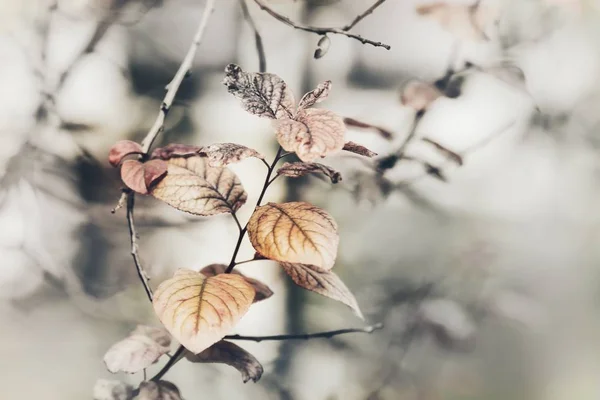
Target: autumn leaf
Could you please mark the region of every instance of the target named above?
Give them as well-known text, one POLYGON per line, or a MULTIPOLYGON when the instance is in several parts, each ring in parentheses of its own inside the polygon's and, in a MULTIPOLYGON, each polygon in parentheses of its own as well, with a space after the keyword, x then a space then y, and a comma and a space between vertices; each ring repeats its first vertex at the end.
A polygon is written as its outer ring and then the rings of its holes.
POLYGON ((343 150, 346 151, 350 152, 363 156, 371 158, 377 156, 377 153, 374 152, 363 146, 358 144, 351 141, 344 143, 344 145, 343 150))
POLYGON ((245 203, 247 195, 237 176, 227 168, 218 168, 210 167, 206 159, 199 156, 191 157, 175 157, 168 160, 168 173, 151 191, 152 195, 175 208, 195 215, 208 216, 224 213, 233 213, 245 203))
POLYGON ((93 390, 93 400, 131 400, 133 397, 133 387, 123 382, 115 380, 98 379, 95 384, 93 390))
POLYGON ((182 400, 180 392, 176 385, 170 382, 162 380, 156 382, 152 381, 145 381, 140 384, 139 389, 139 394, 136 398, 136 400, 182 400))
POLYGON ((330 111, 322 109, 303 109, 298 112, 294 119, 288 119, 278 120, 274 122, 277 140, 282 147, 287 151, 295 152, 302 161, 310 162, 341 150, 344 145, 344 140, 345 126, 342 118, 330 111))
POLYGON ((324 210, 305 202, 290 202, 281 204, 269 203, 256 209, 248 223, 248 235, 255 250, 265 257, 276 261, 313 264, 325 269, 331 269, 335 262, 339 240, 337 225, 331 216, 324 210))
POLYGON ((143 150, 140 144, 129 140, 123 140, 118 142, 112 146, 109 152, 109 162, 113 167, 117 167, 122 161, 124 157, 134 154, 143 154, 143 150))
POLYGON ((167 329, 181 344, 194 353, 199 353, 218 341, 231 331, 248 310, 253 301, 255 294, 254 288, 241 275, 231 274, 224 274, 208 277, 198 272, 184 269, 180 269, 169 279, 160 284, 155 293, 153 303, 156 314, 167 329))
POLYGON ((401 94, 401 103, 406 106, 412 108, 417 111, 424 111, 428 109, 434 101, 443 96, 443 93, 434 86, 433 85, 416 80, 412 80, 405 85, 401 94))
MULTIPOLYGON (((264 300, 272 296, 274 294, 269 287, 265 284, 256 279, 251 278, 246 276, 239 271, 233 270, 231 273, 239 275, 243 277, 254 288, 255 292, 254 303, 264 300)), ((212 264, 203 268, 200 272, 201 273, 206 276, 209 277, 225 273, 227 266, 223 264, 212 264)))
POLYGON ((195 363, 221 363, 229 365, 237 369, 242 375, 242 380, 245 383, 251 380, 256 383, 261 377, 264 371, 262 366, 254 356, 242 348, 235 344, 227 341, 221 340, 199 354, 194 354, 187 351, 185 356, 188 361, 195 363))
POLYGON ((141 334, 134 334, 114 344, 107 352, 104 357, 104 362, 108 370, 112 373, 122 372, 131 373, 136 373, 148 367, 156 362, 159 358, 170 350, 169 346, 162 345, 148 336, 141 334))
POLYGON ((351 292, 336 274, 331 271, 310 264, 290 263, 280 263, 286 273, 291 277, 295 284, 301 287, 337 301, 341 302, 349 307, 362 319, 364 318, 355 298, 351 292))
POLYGON ((323 101, 328 97, 331 86, 331 81, 328 80, 318 85, 316 89, 308 92, 302 97, 298 105, 298 110, 305 109, 323 101))
POLYGON ((244 72, 238 65, 230 64, 225 69, 226 74, 223 83, 227 88, 229 93, 240 99, 246 111, 258 116, 272 119, 287 118, 291 118, 294 114, 295 106, 295 102, 293 94, 284 81, 276 75, 268 73, 250 73, 244 72))
POLYGON ((312 163, 298 162, 290 163, 286 162, 277 170, 277 175, 281 175, 294 178, 304 176, 308 174, 322 174, 330 178, 331 182, 335 184, 342 180, 342 177, 340 173, 325 165, 318 163, 312 163))
POLYGON ((343 119, 346 126, 354 127, 356 128, 373 130, 377 132, 381 137, 388 140, 393 138, 394 134, 388 130, 384 128, 377 126, 361 121, 351 118, 347 117, 343 119))
POLYGON ((492 8, 481 6, 478 1, 477 5, 452 4, 441 2, 437 2, 431 4, 418 6, 416 10, 418 14, 429 18, 440 24, 443 29, 463 39, 470 40, 489 40, 484 30, 486 24, 488 20, 494 17, 492 8))
POLYGON ((136 160, 125 160, 121 166, 121 178, 124 184, 132 190, 141 194, 147 194, 151 188, 167 175, 167 163, 162 160, 151 160, 144 163, 136 160))
POLYGON ((219 144, 215 144, 204 147, 199 153, 202 157, 208 157, 208 164, 212 167, 223 167, 231 163, 235 163, 250 157, 258 158, 264 161, 264 156, 255 150, 238 144, 230 143, 221 143, 219 144))
POLYGON ((197 155, 204 147, 199 146, 180 144, 170 144, 164 147, 156 148, 152 153, 151 158, 159 158, 165 160, 167 160, 173 157, 187 157, 197 155))
POLYGON ((142 335, 148 337, 153 340, 157 343, 162 346, 169 347, 171 344, 171 337, 169 333, 162 327, 158 327, 143 325, 138 325, 130 335, 142 335))

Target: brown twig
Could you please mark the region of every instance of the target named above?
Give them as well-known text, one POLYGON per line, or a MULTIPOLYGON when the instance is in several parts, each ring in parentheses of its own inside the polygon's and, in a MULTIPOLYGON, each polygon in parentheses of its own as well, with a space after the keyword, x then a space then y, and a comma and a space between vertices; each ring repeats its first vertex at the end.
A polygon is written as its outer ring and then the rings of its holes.
POLYGON ((146 292, 148 298, 152 303, 153 297, 153 292, 149 285, 149 278, 142 266, 140 257, 138 252, 137 235, 134 218, 134 210, 135 196, 130 192, 127 197, 127 218, 130 235, 131 248, 131 252, 137 272, 146 292))
POLYGON ((366 17, 372 13, 377 8, 385 2, 387 0, 378 0, 370 7, 361 14, 356 17, 352 22, 342 28, 342 30, 347 31, 351 30, 351 29, 366 17))
POLYGON ((247 5, 246 0, 239 0, 243 15, 246 20, 254 32, 255 44, 259 61, 259 72, 263 73, 267 71, 266 57, 263 43, 262 38, 259 32, 255 22, 250 13, 247 5))
MULTIPOLYGON (((392 49, 389 45, 364 38, 359 35, 353 34, 344 29, 348 26, 340 28, 315 27, 294 22, 289 18, 275 11, 262 0, 253 0, 261 9, 269 14, 276 19, 296 29, 320 35, 324 35, 329 33, 342 35, 359 41, 364 44, 369 44, 376 47, 382 47, 388 50, 392 49)), ((356 25, 356 19, 350 24, 356 25)), ((364 16, 358 20, 358 21, 362 20, 364 16)), ((383 1, 377 3, 383 3, 383 1)), ((370 15, 370 12, 366 13, 370 15)))
POLYGON ((260 336, 229 335, 224 337, 224 339, 231 340, 238 340, 259 342, 264 341, 300 340, 306 340, 318 338, 331 338, 335 336, 351 333, 367 333, 369 334, 375 331, 383 328, 383 323, 376 323, 378 324, 371 325, 361 328, 352 328, 328 331, 309 334, 296 334, 282 335, 260 336))

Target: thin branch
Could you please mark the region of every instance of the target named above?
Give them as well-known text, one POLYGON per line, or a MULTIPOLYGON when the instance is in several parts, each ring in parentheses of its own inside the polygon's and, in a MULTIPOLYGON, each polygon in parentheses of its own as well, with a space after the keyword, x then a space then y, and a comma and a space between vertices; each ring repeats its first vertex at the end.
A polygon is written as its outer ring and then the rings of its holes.
POLYGON ((294 22, 294 21, 283 15, 276 12, 266 4, 264 0, 254 0, 255 3, 263 10, 279 21, 296 29, 320 35, 324 35, 329 33, 342 35, 359 41, 364 44, 369 44, 376 47, 382 47, 388 50, 392 47, 383 43, 370 40, 349 32, 343 28, 337 28, 315 27, 294 22))
POLYGON ((142 266, 138 251, 137 236, 134 219, 134 211, 135 197, 132 191, 127 196, 127 218, 130 235, 131 252, 137 272, 146 292, 148 298, 152 303, 153 297, 153 293, 149 285, 149 278, 142 266))
POLYGON ((155 376, 151 378, 151 381, 156 382, 160 380, 170 369, 172 367, 180 360, 182 355, 185 350, 184 346, 180 345, 176 351, 169 360, 163 367, 155 376))
POLYGON ((306 340, 318 338, 331 338, 335 336, 351 333, 365 333, 369 334, 375 331, 383 328, 383 323, 376 323, 378 324, 371 325, 361 328, 352 328, 329 331, 307 334, 274 335, 270 336, 254 336, 232 335, 225 336, 224 339, 229 340, 238 340, 259 342, 264 341, 300 340, 306 340))
POLYGON ((255 22, 250 13, 247 5, 246 0, 239 0, 243 15, 246 20, 254 32, 255 44, 259 61, 259 72, 263 73, 267 71, 266 57, 263 43, 262 38, 259 32, 255 22))
POLYGON ((235 212, 234 212, 231 214, 239 230, 240 233, 243 229, 235 212))
POLYGON ((370 7, 361 14, 356 17, 352 22, 342 28, 342 30, 347 31, 351 30, 351 29, 366 17, 372 13, 377 8, 385 2, 387 0, 378 0, 370 7))

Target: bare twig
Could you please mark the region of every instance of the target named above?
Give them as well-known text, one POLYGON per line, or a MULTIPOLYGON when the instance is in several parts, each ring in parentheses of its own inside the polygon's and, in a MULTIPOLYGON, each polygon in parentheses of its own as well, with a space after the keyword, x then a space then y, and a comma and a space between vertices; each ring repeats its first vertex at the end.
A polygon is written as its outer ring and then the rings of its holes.
MULTIPOLYGON (((253 0, 261 9, 269 14, 276 19, 296 29, 320 35, 324 35, 329 33, 342 35, 359 41, 364 44, 369 44, 376 47, 382 47, 388 50, 392 49, 389 45, 364 38, 359 35, 353 34, 342 28, 315 27, 294 22, 287 17, 273 10, 270 6, 266 4, 264 0, 253 0)), ((353 21, 352 26, 356 25, 357 22, 353 21)), ((359 21, 363 19, 363 16, 359 21)))
POLYGON ((352 22, 342 28, 342 30, 346 31, 350 30, 367 16, 371 14, 377 8, 385 2, 387 0, 377 0, 375 3, 361 14, 356 17, 352 22))
POLYGON ((259 72, 263 73, 267 71, 266 57, 263 43, 262 38, 259 32, 254 20, 249 12, 246 0, 239 0, 243 15, 246 20, 254 32, 255 42, 258 57, 259 61, 259 72))
POLYGON ((132 191, 127 196, 127 218, 130 235, 131 249, 131 253, 141 282, 142 282, 148 298, 152 303, 153 297, 153 293, 149 285, 149 278, 142 266, 138 251, 137 236, 134 219, 134 211, 135 197, 132 191))
POLYGON ((321 332, 309 334, 296 334, 282 335, 260 336, 229 335, 223 338, 229 340, 239 340, 259 342, 264 341, 300 340, 306 340, 318 338, 331 338, 335 336, 351 333, 367 333, 369 334, 384 327, 382 323, 376 323, 378 324, 371 325, 361 328, 352 328, 321 332))

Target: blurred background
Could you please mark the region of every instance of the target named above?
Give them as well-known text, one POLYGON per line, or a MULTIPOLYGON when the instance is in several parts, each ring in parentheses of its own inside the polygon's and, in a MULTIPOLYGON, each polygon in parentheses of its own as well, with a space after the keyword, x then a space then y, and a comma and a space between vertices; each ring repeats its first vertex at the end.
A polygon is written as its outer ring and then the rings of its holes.
MULTIPOLYGON (((261 361, 266 371, 259 383, 242 385, 238 372, 224 365, 179 363, 166 378, 179 386, 185 399, 411 399, 472 400, 476 399, 581 400, 600 399, 600 215, 595 211, 600 192, 600 5, 598 0, 487 0, 477 3, 450 0, 426 11, 432 1, 388 0, 351 31, 391 46, 390 51, 333 34, 327 55, 313 59, 319 35, 292 29, 248 1, 248 9, 264 41, 268 71, 280 75, 298 96, 327 79, 334 83, 324 107, 342 115, 384 128, 390 135, 349 127, 346 137, 382 155, 393 154, 414 133, 404 153, 419 162, 400 160, 382 176, 373 173, 373 163, 352 155, 329 157, 322 161, 340 171, 344 179, 335 186, 316 178, 282 179, 268 192, 268 201, 307 200, 329 211, 339 223, 341 239, 336 271, 353 291, 369 323, 384 322, 384 331, 303 342, 242 344, 261 361), (399 100, 401 91, 408 81, 435 82, 452 70, 452 90, 431 104, 414 130, 415 110, 399 100), (460 155, 462 166, 431 145, 431 141, 460 155)), ((118 172, 107 164, 108 148, 119 139, 143 139, 155 119, 165 88, 183 59, 204 8, 204 0, 128 0, 115 11, 111 1, 92 0, 0 0, 0 268, 0 399, 90 399, 97 378, 113 379, 101 360, 106 350, 140 323, 158 324, 139 282, 131 258, 124 209, 111 214, 121 192, 118 172)), ((253 33, 236 0, 219 0, 189 77, 184 81, 159 142, 201 145, 233 141, 251 147, 272 158, 277 148, 270 122, 246 113, 221 83, 225 66, 233 61, 248 71, 259 71, 253 33)), ((150 199, 139 199, 136 209, 142 259, 155 287, 180 267, 199 269, 212 262, 228 263, 238 230, 229 217, 193 218, 150 199)), ((343 305, 295 288, 274 262, 262 261, 239 267, 248 275, 265 281, 276 295, 254 306, 235 333, 258 335, 307 332, 363 326, 343 305)), ((344 26, 373 3, 366 0, 270 0, 270 7, 298 22, 327 27, 344 26)), ((250 158, 232 167, 249 193, 248 204, 254 204, 263 181, 264 165, 250 158)), ((138 374, 116 377, 136 385, 144 378, 138 374)), ((251 245, 245 241, 240 259, 253 256, 251 245)), ((253 208, 247 204, 239 213, 245 222, 253 208)))

